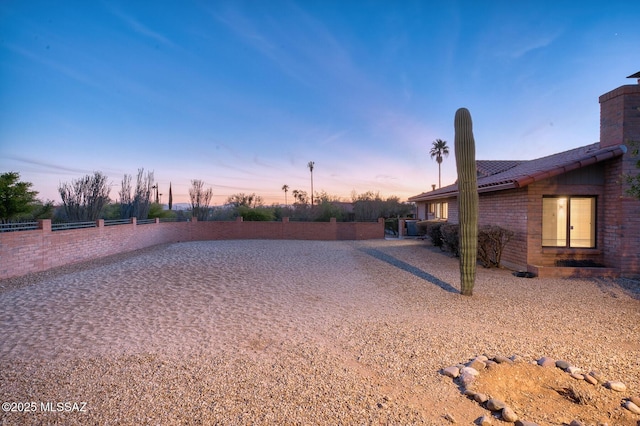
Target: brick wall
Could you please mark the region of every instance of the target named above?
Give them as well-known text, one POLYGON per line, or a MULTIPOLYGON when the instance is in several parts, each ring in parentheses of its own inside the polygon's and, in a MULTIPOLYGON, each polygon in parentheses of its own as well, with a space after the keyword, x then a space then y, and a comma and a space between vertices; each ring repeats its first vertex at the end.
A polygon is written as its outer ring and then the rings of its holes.
POLYGON ((98 221, 98 227, 55 231, 51 231, 51 224, 49 220, 41 221, 41 229, 26 231, 0 233, 0 279, 8 278, 46 270, 55 267, 81 262, 161 244, 183 241, 245 239, 269 239, 324 240, 359 240, 384 238, 384 221, 347 223, 333 221, 329 222, 289 222, 286 218, 281 222, 244 222, 240 219, 234 222, 167 222, 139 225, 134 221, 130 224, 111 226, 104 226, 104 221, 98 221))
POLYGON ((526 189, 516 189, 497 192, 480 194, 479 203, 479 226, 488 225, 497 225, 510 231, 515 232, 513 238, 507 245, 503 253, 502 264, 507 267, 514 269, 526 269, 527 261, 527 228, 528 206, 527 192, 526 189))

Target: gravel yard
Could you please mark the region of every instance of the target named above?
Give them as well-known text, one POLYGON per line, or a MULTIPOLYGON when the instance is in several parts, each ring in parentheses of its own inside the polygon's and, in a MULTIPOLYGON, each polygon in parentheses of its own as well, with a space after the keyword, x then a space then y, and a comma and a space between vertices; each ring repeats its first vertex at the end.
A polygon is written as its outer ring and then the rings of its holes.
POLYGON ((629 395, 640 395, 640 284, 633 280, 516 278, 508 271, 479 268, 473 298, 459 295, 458 261, 421 240, 383 240, 338 242, 247 240, 177 243, 0 282, 0 400, 34 412, 0 411, 0 424, 409 424, 448 425, 452 416, 459 424, 471 424, 488 411, 462 394, 451 378, 441 375, 441 369, 480 355, 517 355, 527 363, 547 355, 626 383, 629 395))

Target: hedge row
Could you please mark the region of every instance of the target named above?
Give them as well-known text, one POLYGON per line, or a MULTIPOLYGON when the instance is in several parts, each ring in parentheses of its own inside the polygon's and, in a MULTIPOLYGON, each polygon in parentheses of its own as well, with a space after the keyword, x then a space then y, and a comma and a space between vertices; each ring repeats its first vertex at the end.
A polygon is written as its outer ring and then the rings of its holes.
MULTIPOLYGON (((513 232, 496 225, 485 225, 478 228, 478 258, 484 267, 488 268, 500 266, 501 257, 505 247, 512 238, 514 234, 513 232)), ((448 251, 458 258, 459 254, 459 225, 445 222, 435 221, 422 221, 417 223, 418 233, 429 238, 434 246, 439 247, 444 251, 448 251)))

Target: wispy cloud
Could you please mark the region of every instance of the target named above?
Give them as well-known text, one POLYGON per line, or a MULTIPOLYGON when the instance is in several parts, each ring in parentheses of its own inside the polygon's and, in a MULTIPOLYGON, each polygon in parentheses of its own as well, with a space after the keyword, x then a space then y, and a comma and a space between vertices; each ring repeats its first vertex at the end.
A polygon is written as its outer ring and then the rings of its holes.
POLYGON ((347 50, 322 23, 294 4, 287 5, 286 20, 279 15, 268 15, 257 20, 235 5, 222 10, 210 11, 211 16, 224 26, 246 44, 257 51, 276 65, 284 73, 302 83, 310 86, 327 84, 327 80, 336 81, 347 81, 358 86, 362 80, 356 77, 358 72, 347 50))
POLYGON ((76 173, 89 174, 94 172, 87 169, 77 168, 65 166, 58 164, 46 162, 25 157, 13 156, 9 156, 5 159, 16 161, 20 163, 33 166, 37 166, 39 171, 46 173, 56 173, 60 174, 71 173, 76 173))
POLYGON ((76 69, 67 66, 59 62, 49 58, 44 52, 36 52, 10 43, 4 42, 2 46, 19 55, 30 60, 50 68, 71 79, 91 87, 97 88, 101 88, 94 78, 90 77, 76 69))
POLYGON ((517 40, 513 40, 513 44, 509 46, 509 50, 505 53, 513 59, 517 59, 522 57, 533 51, 544 48, 552 44, 563 32, 558 30, 552 33, 546 34, 538 34, 528 33, 528 38, 517 40))
POLYGON ((132 16, 127 14, 109 2, 110 3, 105 3, 105 7, 115 16, 134 32, 145 37, 153 40, 163 45, 171 47, 176 47, 175 43, 160 33, 153 30, 132 16))

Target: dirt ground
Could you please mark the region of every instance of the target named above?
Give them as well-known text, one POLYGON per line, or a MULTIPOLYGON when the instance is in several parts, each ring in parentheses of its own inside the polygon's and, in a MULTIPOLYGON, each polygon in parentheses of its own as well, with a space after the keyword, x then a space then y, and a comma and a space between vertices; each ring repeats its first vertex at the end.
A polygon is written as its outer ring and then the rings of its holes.
MULTIPOLYGON (((503 401, 518 413, 521 419, 541 425, 568 425, 574 420, 579 420, 585 425, 599 425, 640 426, 638 415, 632 414, 621 405, 628 396, 628 392, 617 392, 599 384, 593 385, 583 380, 574 379, 567 373, 558 368, 543 367, 525 362, 512 364, 499 364, 483 371, 471 387, 472 390, 503 401)), ((493 424, 502 424, 496 413, 492 420, 493 424)), ((488 409, 486 415, 492 415, 488 409)))

